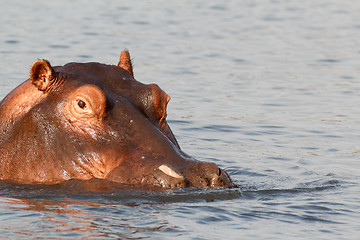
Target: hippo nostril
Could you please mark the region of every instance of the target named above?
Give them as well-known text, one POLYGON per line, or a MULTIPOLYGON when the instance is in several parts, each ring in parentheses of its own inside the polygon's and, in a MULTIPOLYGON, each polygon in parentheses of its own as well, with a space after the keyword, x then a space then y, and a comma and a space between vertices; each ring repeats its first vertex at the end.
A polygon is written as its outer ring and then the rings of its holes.
POLYGON ((217 174, 219 177, 222 173, 222 171, 219 167, 217 170, 217 174))

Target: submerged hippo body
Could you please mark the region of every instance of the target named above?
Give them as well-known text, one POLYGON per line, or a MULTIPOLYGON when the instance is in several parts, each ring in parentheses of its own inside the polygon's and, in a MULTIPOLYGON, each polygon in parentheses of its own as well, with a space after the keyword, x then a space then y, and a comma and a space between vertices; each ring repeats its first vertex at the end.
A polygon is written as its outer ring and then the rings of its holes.
POLYGON ((166 121, 166 107, 170 97, 155 84, 145 85, 133 79, 132 67, 128 51, 123 51, 118 66, 95 63, 70 63, 60 67, 53 67, 45 60, 39 60, 33 64, 29 79, 15 89, 0 102, 0 180, 29 184, 37 183, 46 184, 54 184, 73 179, 87 180, 93 178, 105 179, 119 183, 162 187, 167 188, 194 187, 232 187, 233 183, 227 173, 212 163, 202 163, 183 153, 166 121))

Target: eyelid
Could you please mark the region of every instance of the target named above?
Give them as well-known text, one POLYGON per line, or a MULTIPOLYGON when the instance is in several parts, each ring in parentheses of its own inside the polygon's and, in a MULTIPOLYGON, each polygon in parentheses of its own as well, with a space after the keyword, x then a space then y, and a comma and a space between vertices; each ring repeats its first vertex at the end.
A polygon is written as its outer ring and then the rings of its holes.
POLYGON ((106 97, 102 90, 95 85, 88 84, 90 85, 84 85, 76 89, 69 97, 67 108, 72 118, 77 119, 98 119, 102 118, 105 114, 106 106, 106 97))

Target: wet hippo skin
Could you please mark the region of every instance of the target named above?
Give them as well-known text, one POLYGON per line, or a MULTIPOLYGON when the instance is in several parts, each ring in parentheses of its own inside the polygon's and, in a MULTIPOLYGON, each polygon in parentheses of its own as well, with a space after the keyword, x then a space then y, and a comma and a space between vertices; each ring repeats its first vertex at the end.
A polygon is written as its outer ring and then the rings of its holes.
POLYGON ((28 184, 54 184, 73 179, 86 180, 96 178, 132 185, 153 186, 167 188, 198 187, 230 187, 234 186, 228 174, 213 163, 202 163, 190 157, 181 150, 166 120, 166 108, 170 98, 157 84, 146 85, 135 80, 129 53, 124 51, 117 66, 97 63, 69 63, 63 66, 52 67, 47 60, 36 61, 31 68, 30 78, 7 95, 0 103, 0 180, 28 184))

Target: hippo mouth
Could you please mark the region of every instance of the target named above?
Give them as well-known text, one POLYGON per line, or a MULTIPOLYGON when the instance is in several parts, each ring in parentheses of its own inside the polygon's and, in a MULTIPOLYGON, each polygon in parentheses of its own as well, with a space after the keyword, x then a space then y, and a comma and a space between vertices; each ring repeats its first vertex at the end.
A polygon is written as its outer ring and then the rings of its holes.
POLYGON ((226 171, 220 168, 214 163, 200 162, 196 160, 193 160, 180 167, 165 163, 158 164, 151 166, 150 165, 145 166, 143 165, 141 169, 131 170, 133 168, 129 165, 116 168, 107 175, 106 178, 111 181, 124 183, 131 186, 149 189, 167 189, 190 188, 215 188, 219 187, 228 188, 238 187, 232 181, 230 177, 226 171))
POLYGON ((165 164, 162 165, 157 168, 152 175, 155 179, 155 185, 168 189, 190 187, 210 188, 223 187, 231 188, 236 186, 231 180, 227 172, 216 166, 216 164, 210 163, 200 163, 202 164, 197 164, 192 168, 188 169, 184 169, 181 173, 169 165, 165 164))

